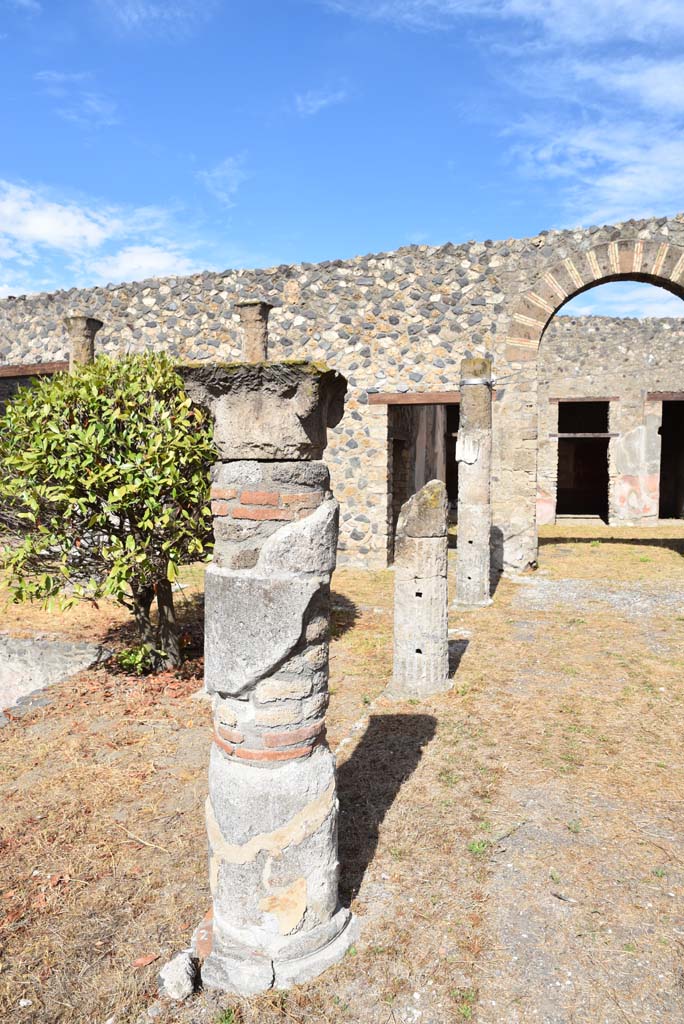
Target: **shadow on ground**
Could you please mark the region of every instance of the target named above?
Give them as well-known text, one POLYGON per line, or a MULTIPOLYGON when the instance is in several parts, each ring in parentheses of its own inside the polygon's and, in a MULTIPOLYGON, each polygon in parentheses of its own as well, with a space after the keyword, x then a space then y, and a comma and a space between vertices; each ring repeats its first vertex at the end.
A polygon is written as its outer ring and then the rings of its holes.
MULTIPOLYGON (((204 594, 195 592, 188 594, 181 590, 174 593, 174 605, 183 643, 184 657, 190 659, 202 657, 204 644, 204 594)), ((140 641, 132 615, 129 620, 115 624, 108 629, 103 640, 104 646, 111 646, 114 651, 137 645, 140 641)), ((113 662, 109 668, 116 670, 113 662)), ((153 610, 153 622, 156 618, 153 610)))
POLYGON ((356 603, 345 596, 335 591, 331 591, 331 638, 338 638, 354 627, 358 616, 358 609, 356 603))
POLYGON ((684 538, 666 538, 662 537, 636 538, 630 536, 622 537, 604 537, 599 535, 589 536, 575 536, 556 535, 544 537, 539 536, 539 547, 556 545, 561 546, 566 544, 617 545, 660 547, 684 555, 684 538))
POLYGON ((449 669, 449 678, 453 678, 458 670, 461 662, 469 643, 468 639, 461 639, 457 640, 450 640, 448 643, 449 669))
POLYGON ((378 844, 379 828, 402 786, 419 764, 424 748, 435 736, 437 720, 429 715, 388 714, 371 716, 365 733, 351 756, 338 770, 338 789, 340 804, 339 833, 339 851, 341 866, 340 897, 343 904, 348 905, 359 890, 367 868, 374 856, 378 844))

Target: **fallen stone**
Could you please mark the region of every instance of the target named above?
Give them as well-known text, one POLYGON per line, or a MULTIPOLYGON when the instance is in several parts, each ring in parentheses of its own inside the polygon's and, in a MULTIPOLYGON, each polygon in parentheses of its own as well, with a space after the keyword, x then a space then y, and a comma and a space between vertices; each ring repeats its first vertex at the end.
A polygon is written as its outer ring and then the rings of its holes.
POLYGON ((198 977, 198 966, 196 960, 189 951, 183 951, 175 956, 160 969, 159 976, 159 992, 161 996, 177 1001, 183 1001, 189 998, 196 989, 198 977))

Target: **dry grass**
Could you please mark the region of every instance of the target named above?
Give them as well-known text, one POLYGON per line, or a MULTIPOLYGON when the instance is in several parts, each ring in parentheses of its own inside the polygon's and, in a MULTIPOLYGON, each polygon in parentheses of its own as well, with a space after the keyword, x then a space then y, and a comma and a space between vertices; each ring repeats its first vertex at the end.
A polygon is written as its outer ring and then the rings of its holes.
MULTIPOLYGON (((330 737, 339 752, 341 891, 363 922, 361 940, 344 962, 313 983, 286 993, 244 1001, 204 994, 182 1009, 163 1007, 157 1021, 197 1022, 247 1024, 385 1024, 415 1021, 527 1021, 542 1018, 547 978, 539 973, 545 951, 531 953, 507 913, 522 905, 557 961, 587 975, 596 1005, 573 1019, 610 1021, 678 1019, 648 1015, 671 985, 677 952, 673 929, 681 919, 682 869, 681 825, 684 625, 675 615, 628 618, 604 603, 586 610, 561 605, 526 611, 523 584, 502 580, 493 607, 454 620, 455 636, 471 634, 451 694, 420 704, 390 705, 380 696, 391 669, 391 574, 337 572, 331 668, 330 737), (551 887, 574 900, 573 913, 559 918, 551 887)), ((158 677, 141 682, 100 670, 53 689, 51 705, 0 731, 3 890, 0 896, 0 1014, 32 1022, 134 1022, 154 995, 156 969, 173 951, 184 947, 208 904, 202 809, 208 748, 208 706, 194 698, 202 663, 191 662, 185 680, 158 677), (160 960, 136 968, 135 961, 151 955, 160 960)), ((592 542, 573 526, 571 536, 544 537, 541 579, 684 587, 684 561, 676 545, 592 542)), ((637 540, 667 541, 652 531, 641 531, 637 540)), ((53 617, 49 631, 64 635, 62 619, 53 617)), ((11 629, 47 628, 16 619, 11 629)), ((577 1006, 591 997, 578 988, 577 1006)))

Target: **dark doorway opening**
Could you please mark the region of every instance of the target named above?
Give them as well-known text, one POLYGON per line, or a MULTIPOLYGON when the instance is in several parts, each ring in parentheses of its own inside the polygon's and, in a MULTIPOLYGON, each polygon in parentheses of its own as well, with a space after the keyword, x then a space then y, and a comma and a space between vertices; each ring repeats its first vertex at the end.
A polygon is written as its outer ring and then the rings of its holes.
POLYGON ((558 470, 557 515, 588 516, 597 516, 607 522, 608 510, 608 439, 594 438, 560 438, 558 449, 558 470))
POLYGON ((559 402, 559 410, 557 498, 557 515, 584 516, 596 516, 608 522, 608 492, 609 488, 608 455, 609 435, 608 431, 609 413, 609 403, 604 401, 559 402))
POLYGON ((684 518, 684 401, 663 401, 661 435, 660 495, 659 504, 659 517, 665 519, 684 518))
POLYGON ((447 424, 446 429, 446 485, 450 519, 456 521, 458 502, 458 464, 456 460, 456 444, 460 421, 460 407, 457 403, 446 407, 447 424))
POLYGON ((446 480, 447 466, 447 426, 448 410, 453 407, 445 403, 414 402, 392 403, 388 412, 389 450, 388 454, 389 470, 388 487, 391 499, 392 519, 392 534, 388 552, 393 555, 395 533, 402 505, 431 479, 446 480))
POLYGON ((410 464, 411 450, 409 441, 403 438, 393 438, 392 443, 392 500, 393 534, 394 535, 402 505, 406 502, 411 495, 410 464))
POLYGON ((609 402, 605 401, 572 401, 566 402, 560 401, 559 406, 558 429, 559 435, 585 433, 608 433, 609 402))

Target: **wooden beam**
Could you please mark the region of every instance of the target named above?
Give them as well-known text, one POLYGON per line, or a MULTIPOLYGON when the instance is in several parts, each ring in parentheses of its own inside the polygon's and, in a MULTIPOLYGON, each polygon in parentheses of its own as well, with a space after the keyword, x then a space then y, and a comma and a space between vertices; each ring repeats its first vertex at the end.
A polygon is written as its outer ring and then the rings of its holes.
POLYGON ((619 437, 620 433, 598 432, 588 432, 584 433, 576 432, 574 433, 550 433, 548 436, 553 439, 577 439, 588 438, 609 439, 615 437, 619 437))
POLYGON ((620 401, 620 396, 612 396, 610 397, 594 397, 587 398, 583 397, 579 398, 573 397, 552 397, 547 400, 551 403, 583 403, 606 402, 613 402, 620 401))
POLYGON ((460 400, 460 391, 446 391, 444 392, 432 392, 382 393, 368 392, 368 404, 399 405, 452 404, 458 404, 460 400))
POLYGON ((0 377, 4 378, 19 377, 24 377, 38 375, 51 375, 55 373, 68 371, 69 366, 68 362, 52 362, 48 363, 18 364, 6 364, 0 365, 0 377))
POLYGON ((648 401, 684 401, 684 392, 649 392, 646 397, 648 401))

